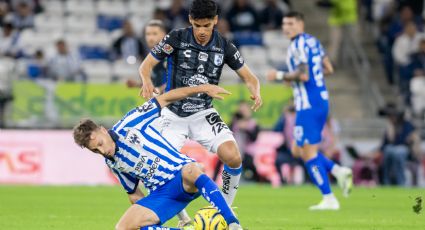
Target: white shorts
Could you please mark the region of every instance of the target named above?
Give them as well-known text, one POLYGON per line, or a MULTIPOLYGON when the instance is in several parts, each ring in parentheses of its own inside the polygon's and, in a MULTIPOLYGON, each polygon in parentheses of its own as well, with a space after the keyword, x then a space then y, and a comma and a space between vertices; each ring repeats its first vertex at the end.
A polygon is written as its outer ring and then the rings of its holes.
POLYGON ((217 111, 213 108, 198 112, 187 117, 179 117, 167 108, 163 108, 161 112, 161 118, 157 119, 153 125, 157 128, 160 132, 176 149, 180 150, 188 138, 197 142, 203 146, 209 151, 213 153, 217 152, 219 146, 223 143, 229 141, 233 141, 236 143, 232 132, 226 124, 222 120, 217 111))

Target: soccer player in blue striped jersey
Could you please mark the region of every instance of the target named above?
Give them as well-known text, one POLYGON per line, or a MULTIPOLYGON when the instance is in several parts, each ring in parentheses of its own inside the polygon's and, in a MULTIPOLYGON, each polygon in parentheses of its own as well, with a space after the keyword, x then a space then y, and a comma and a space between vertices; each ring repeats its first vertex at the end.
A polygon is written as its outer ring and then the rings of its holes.
POLYGON ((229 225, 229 229, 242 229, 216 184, 207 176, 203 173, 201 167, 192 159, 177 150, 150 124, 161 115, 161 108, 171 103, 199 93, 204 93, 216 99, 222 99, 222 94, 230 94, 220 86, 206 84, 193 87, 186 87, 173 90, 159 96, 128 112, 111 130, 107 130, 103 127, 88 119, 82 120, 74 129, 74 140, 79 145, 103 156, 108 166, 118 178, 120 182, 128 194, 130 201, 133 205, 127 210, 116 225, 116 229, 168 230, 181 229, 160 226, 174 216, 200 195, 217 208, 229 225), (145 196, 138 187, 139 181, 143 183, 144 187, 149 191, 149 195, 145 196))
POLYGON ((338 201, 332 193, 329 182, 328 173, 330 173, 336 177, 339 184, 342 188, 344 196, 347 196, 352 186, 352 173, 351 169, 339 166, 318 151, 318 145, 321 140, 322 131, 324 127, 328 115, 329 105, 328 99, 329 97, 324 78, 324 74, 329 74, 333 72, 333 68, 319 40, 311 35, 304 32, 304 18, 302 14, 298 12, 291 12, 284 16, 282 23, 283 33, 292 40, 287 52, 287 65, 289 70, 288 72, 272 70, 268 73, 268 80, 281 80, 291 83, 293 88, 294 102, 296 109, 296 118, 294 132, 294 141, 292 149, 292 154, 303 159, 306 168, 312 181, 320 190, 323 196, 322 201, 318 204, 310 207, 310 210, 338 210, 340 206, 338 201))

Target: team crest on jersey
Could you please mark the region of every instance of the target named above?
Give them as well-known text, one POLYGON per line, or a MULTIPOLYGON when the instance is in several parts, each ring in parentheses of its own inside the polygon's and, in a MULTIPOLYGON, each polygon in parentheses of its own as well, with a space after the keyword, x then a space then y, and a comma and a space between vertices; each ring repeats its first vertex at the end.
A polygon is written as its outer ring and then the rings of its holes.
POLYGON ((204 52, 200 52, 198 56, 198 59, 201 61, 207 61, 208 59, 208 54, 204 52))
POLYGON ((198 73, 202 74, 202 72, 203 74, 205 70, 203 65, 201 65, 203 64, 199 65, 197 69, 198 73))
POLYGON ((214 64, 217 66, 221 66, 223 64, 223 60, 224 56, 223 54, 215 54, 214 59, 214 64))
POLYGON ((171 45, 167 44, 165 44, 162 49, 165 53, 170 54, 172 53, 174 49, 173 48, 171 45))

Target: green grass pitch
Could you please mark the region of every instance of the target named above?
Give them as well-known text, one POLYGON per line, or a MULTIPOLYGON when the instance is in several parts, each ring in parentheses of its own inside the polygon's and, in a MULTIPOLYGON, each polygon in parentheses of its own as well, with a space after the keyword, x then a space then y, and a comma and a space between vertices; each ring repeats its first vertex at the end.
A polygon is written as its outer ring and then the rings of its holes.
MULTIPOLYGON (((425 189, 394 188, 355 188, 351 197, 347 199, 341 197, 338 188, 334 189, 339 199, 342 207, 340 211, 312 212, 307 210, 308 206, 318 202, 320 198, 317 190, 311 186, 271 188, 265 185, 246 185, 240 187, 234 206, 238 206, 237 213, 244 228, 251 230, 284 230, 288 229, 305 230, 323 230, 362 229, 381 230, 425 229, 425 215, 424 210, 417 215, 413 210, 416 196, 425 198, 425 189)), ((8 230, 31 229, 55 230, 112 229, 117 221, 129 205, 126 195, 120 187, 53 187, 45 186, 41 187, 23 186, 0 186, 0 229, 8 230)), ((208 204, 201 197, 188 206, 188 213, 193 216, 194 211, 208 204)), ((169 220, 167 225, 175 227, 177 219, 169 220)))

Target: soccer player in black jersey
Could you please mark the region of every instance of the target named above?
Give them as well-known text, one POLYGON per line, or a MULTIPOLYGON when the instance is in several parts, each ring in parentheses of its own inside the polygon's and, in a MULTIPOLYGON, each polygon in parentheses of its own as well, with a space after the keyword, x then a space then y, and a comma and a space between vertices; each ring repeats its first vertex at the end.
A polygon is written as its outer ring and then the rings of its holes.
MULTIPOLYGON (((177 88, 205 84, 218 84, 223 66, 227 64, 235 71, 247 86, 251 94, 251 98, 254 102, 252 108, 255 112, 262 104, 259 81, 246 64, 240 53, 233 44, 217 32, 214 28, 218 20, 218 5, 212 0, 194 0, 191 6, 189 14, 189 20, 192 26, 171 31, 161 42, 152 49, 139 68, 139 72, 143 82, 141 94, 144 98, 148 99, 152 97, 155 90, 150 77, 152 68, 162 60, 167 59, 167 83, 165 91, 177 88)), ((232 133, 212 105, 212 98, 205 94, 198 94, 170 105, 162 111, 162 117, 157 125, 161 133, 178 149, 182 147, 186 139, 189 138, 198 142, 211 152, 217 153, 219 158, 224 164, 222 191, 228 204, 232 204, 237 190, 242 168, 241 156, 232 133)))

